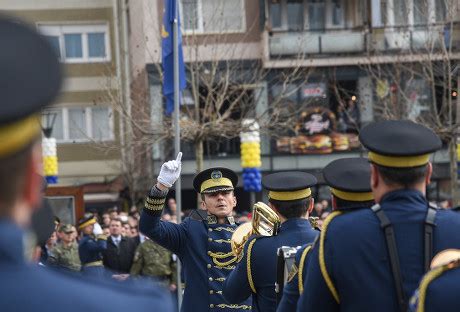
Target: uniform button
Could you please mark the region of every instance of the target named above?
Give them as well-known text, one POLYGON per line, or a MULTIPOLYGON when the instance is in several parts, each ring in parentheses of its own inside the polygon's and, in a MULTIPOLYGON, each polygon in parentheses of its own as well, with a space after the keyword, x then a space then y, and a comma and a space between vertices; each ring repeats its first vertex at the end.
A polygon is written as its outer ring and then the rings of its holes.
POLYGON ((211 232, 214 230, 211 228, 209 228, 208 231, 211 232))
POLYGON ((214 240, 212 238, 208 238, 208 241, 211 242, 214 240))
POLYGON ((211 281, 212 283, 213 279, 212 277, 211 277, 209 277, 209 281, 211 281))
POLYGON ((212 294, 215 292, 212 290, 210 290, 209 293, 212 294))
POLYGON ((210 255, 213 253, 210 251, 208 251, 207 254, 210 255))
POLYGON ((210 308, 214 308, 214 304, 210 304, 210 308))
POLYGON ((213 266, 211 264, 207 264, 207 268, 209 269, 213 266))

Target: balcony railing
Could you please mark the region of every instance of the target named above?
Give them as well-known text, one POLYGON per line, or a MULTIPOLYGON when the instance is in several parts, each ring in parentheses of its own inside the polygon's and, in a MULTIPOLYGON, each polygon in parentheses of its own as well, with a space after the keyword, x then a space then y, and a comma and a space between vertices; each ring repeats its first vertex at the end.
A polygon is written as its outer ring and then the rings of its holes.
POLYGON ((354 55, 358 55, 364 53, 374 54, 379 53, 394 53, 403 51, 426 52, 436 52, 444 49, 449 50, 449 45, 452 44, 452 50, 456 51, 460 49, 460 37, 459 39, 460 24, 454 24, 453 30, 446 28, 442 25, 434 25, 403 27, 390 27, 374 28, 370 30, 364 27, 349 29, 326 29, 322 31, 270 31, 268 34, 268 46, 270 58, 277 58, 300 57, 306 55, 310 56, 335 55, 339 54, 354 55))

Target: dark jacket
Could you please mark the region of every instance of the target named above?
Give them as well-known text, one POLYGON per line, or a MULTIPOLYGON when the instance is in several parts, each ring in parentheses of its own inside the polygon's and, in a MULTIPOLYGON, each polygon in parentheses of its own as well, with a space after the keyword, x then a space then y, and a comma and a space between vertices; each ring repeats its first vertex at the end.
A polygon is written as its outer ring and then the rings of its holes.
POLYGON ((129 273, 130 269, 132 265, 136 247, 135 241, 130 238, 126 237, 122 237, 118 247, 114 243, 111 236, 107 238, 107 249, 103 253, 103 262, 105 267, 110 270, 116 273, 129 273))
MULTIPOLYGON (((324 238, 323 268, 327 275, 321 271, 319 259, 319 243, 314 247, 311 253, 304 285, 305 290, 300 297, 298 304, 298 311, 313 311, 320 307, 321 311, 399 311, 384 233, 377 217, 371 209, 361 209, 341 214, 334 218, 328 217, 323 227, 321 234, 324 238), (332 285, 335 289, 338 301, 333 296, 331 291, 332 285), (324 276, 329 276, 329 287, 324 276)), ((398 190, 386 194, 380 201, 380 206, 394 227, 395 237, 399 258, 404 292, 406 299, 412 295, 424 273, 424 241, 423 228, 428 208, 428 204, 423 194, 414 190, 398 190)), ((460 239, 458 232, 460 225, 460 214, 447 210, 438 210, 436 214, 433 242, 433 254, 448 248, 460 248, 460 239)))

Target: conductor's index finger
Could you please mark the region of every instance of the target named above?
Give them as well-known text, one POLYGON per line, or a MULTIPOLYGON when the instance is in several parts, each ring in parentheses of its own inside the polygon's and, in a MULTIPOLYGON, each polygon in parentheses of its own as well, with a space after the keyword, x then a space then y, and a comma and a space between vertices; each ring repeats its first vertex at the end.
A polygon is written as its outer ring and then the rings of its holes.
POLYGON ((182 152, 179 152, 176 158, 176 161, 179 162, 181 161, 182 156, 182 152))

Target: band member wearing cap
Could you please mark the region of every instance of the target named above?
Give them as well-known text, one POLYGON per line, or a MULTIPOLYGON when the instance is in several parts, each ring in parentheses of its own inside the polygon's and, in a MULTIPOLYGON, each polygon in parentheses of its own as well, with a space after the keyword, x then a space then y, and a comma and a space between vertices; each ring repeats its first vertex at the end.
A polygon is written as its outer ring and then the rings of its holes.
POLYGON ((236 301, 226 301, 222 295, 222 286, 228 275, 235 268, 236 258, 231 251, 230 238, 237 226, 232 216, 232 212, 237 203, 233 192, 238 180, 237 175, 230 169, 218 167, 205 170, 196 175, 193 181, 194 188, 202 197, 201 209, 197 210, 180 224, 176 224, 160 220, 168 191, 180 175, 181 165, 181 153, 179 153, 177 159, 163 164, 155 186, 153 186, 145 202, 145 207, 141 216, 139 227, 142 233, 179 256, 183 266, 186 284, 181 311, 210 311, 216 309, 220 311, 247 311, 250 307, 250 302, 242 300, 236 301))
MULTIPOLYGON (((370 185, 370 168, 367 158, 342 158, 334 161, 328 164, 323 170, 323 176, 326 183, 331 189, 331 198, 333 211, 346 212, 358 209, 369 209, 374 203, 370 185)), ((303 293, 304 289, 309 289, 309 286, 304 287, 304 283, 310 258, 314 257, 317 258, 320 242, 326 239, 327 228, 323 227, 319 240, 315 245, 311 244, 304 245, 296 254, 296 261, 289 276, 291 279, 284 288, 282 299, 277 310, 283 312, 296 311, 299 295, 303 293)))
POLYGON ((269 205, 278 215, 282 221, 278 235, 267 237, 254 237, 246 242, 241 260, 225 282, 224 295, 229 301, 240 301, 252 296, 253 304, 252 311, 276 311, 276 295, 275 289, 277 262, 277 248, 284 246, 299 246, 309 242, 313 242, 319 232, 313 229, 308 220, 308 216, 312 209, 314 204, 311 194, 311 187, 317 184, 317 180, 313 175, 302 172, 280 172, 265 176, 262 180, 263 187, 268 190, 269 205))
POLYGON ((311 311, 319 308, 323 311, 407 311, 408 300, 413 293, 423 275, 428 269, 433 255, 444 249, 460 247, 460 237, 457 232, 460 227, 460 216, 452 211, 433 209, 425 198, 426 185, 430 182, 432 171, 429 155, 441 147, 441 141, 436 134, 424 126, 408 121, 380 121, 364 127, 360 133, 360 141, 368 149, 371 169, 371 187, 377 204, 368 209, 362 209, 345 213, 336 212, 330 215, 322 226, 327 228, 323 246, 320 250, 318 258, 313 257, 308 269, 305 284, 309 288, 303 294, 298 306, 298 311, 311 311))
POLYGON ((103 257, 102 252, 107 249, 107 236, 103 234, 102 230, 94 217, 92 213, 88 213, 78 222, 78 229, 82 234, 79 244, 78 250, 79 252, 81 263, 81 269, 83 274, 94 277, 104 277, 105 272, 103 262, 103 257))
POLYGON ((433 312, 437 311, 450 312, 460 311, 460 298, 458 292, 460 284, 460 250, 456 249, 448 249, 436 255, 431 264, 431 269, 422 279, 418 288, 410 301, 409 311, 414 312, 433 312))
MULTIPOLYGON (((0 53, 0 191, 0 311, 44 311, 63 310, 68 312, 95 311, 118 311, 122 310, 149 311, 156 309, 160 311, 172 311, 172 305, 168 295, 158 288, 128 287, 107 283, 105 288, 97 283, 89 283, 43 267, 29 265, 24 257, 24 233, 31 225, 31 216, 40 206, 41 199, 42 179, 39 174, 42 166, 39 117, 41 109, 52 103, 58 93, 61 82, 61 70, 58 58, 48 40, 37 33, 35 25, 28 26, 26 22, 0 15, 0 41, 2 46, 0 53)), ((48 214, 48 221, 52 221, 52 214, 48 214)), ((52 232, 54 226, 50 223, 52 232)))

